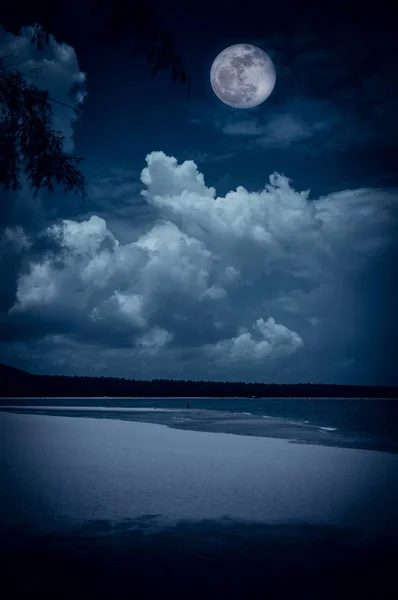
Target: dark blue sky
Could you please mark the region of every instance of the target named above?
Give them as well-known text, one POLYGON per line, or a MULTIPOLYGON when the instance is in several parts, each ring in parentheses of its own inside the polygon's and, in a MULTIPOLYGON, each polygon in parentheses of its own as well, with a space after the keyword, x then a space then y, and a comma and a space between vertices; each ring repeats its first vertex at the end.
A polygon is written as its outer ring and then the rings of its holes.
MULTIPOLYGON (((279 2, 265 8, 262 2, 253 2, 248 12, 245 2, 220 0, 194 4, 176 0, 160 4, 157 20, 173 33, 176 45, 192 78, 192 95, 188 100, 182 86, 169 84, 169 72, 152 79, 144 58, 131 62, 131 40, 119 46, 93 44, 95 29, 90 10, 82 17, 79 4, 67 19, 54 16, 54 26, 59 38, 71 44, 77 52, 80 68, 89 75, 84 118, 76 133, 76 141, 81 152, 107 166, 128 160, 131 166, 132 152, 136 151, 139 169, 142 161, 142 153, 157 147, 176 156, 181 154, 181 146, 187 151, 231 153, 231 171, 236 171, 237 162, 245 177, 237 183, 262 186, 263 178, 253 161, 261 160, 266 171, 288 171, 299 186, 308 186, 305 173, 309 165, 308 153, 312 155, 311 164, 319 176, 310 185, 316 194, 339 189, 341 185, 396 185, 395 154, 398 136, 398 126, 395 117, 397 87, 396 72, 397 41, 392 17, 381 4, 378 11, 340 6, 325 7, 313 2, 301 3, 279 2), (211 90, 209 72, 213 59, 224 47, 242 41, 247 41, 261 46, 273 57, 277 72, 277 86, 267 102, 243 114, 220 103, 211 90), (249 135, 225 135, 222 128, 229 121, 248 121, 261 127, 275 114, 289 115, 309 128, 319 121, 326 126, 316 133, 309 131, 301 137, 270 146, 249 135), (131 149, 131 137, 141 141, 131 149), (82 27, 77 30, 74 25, 78 19, 82 27), (102 144, 104 135, 109 143, 102 144)), ((224 165, 211 170, 217 176, 224 165)))
POLYGON ((333 4, 281 2, 270 4, 220 0, 191 4, 177 0, 159 4, 155 18, 171 33, 193 83, 190 96, 164 72, 152 78, 145 57, 131 58, 132 39, 118 45, 93 41, 97 26, 89 7, 73 0, 61 13, 53 12, 51 46, 41 53, 28 44, 29 29, 16 36, 0 30, 0 55, 17 44, 21 58, 43 68, 32 82, 51 91, 54 98, 66 99, 68 86, 85 75, 86 94, 77 119, 61 106, 53 112, 70 148, 83 157, 89 197, 84 202, 72 196, 41 194, 35 201, 26 186, 17 195, 2 191, 1 228, 3 290, 0 305, 1 349, 3 361, 38 372, 105 374, 128 376, 383 384, 397 384, 396 238, 398 177, 395 159, 398 148, 396 38, 393 9, 333 4), (254 110, 233 109, 219 101, 210 87, 209 72, 214 57, 225 47, 238 42, 257 44, 274 59, 277 85, 269 98, 254 110))

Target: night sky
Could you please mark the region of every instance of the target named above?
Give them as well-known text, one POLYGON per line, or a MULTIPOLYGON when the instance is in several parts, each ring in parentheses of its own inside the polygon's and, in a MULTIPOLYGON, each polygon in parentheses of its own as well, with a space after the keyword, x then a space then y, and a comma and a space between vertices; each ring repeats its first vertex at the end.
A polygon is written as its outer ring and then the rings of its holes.
POLYGON ((0 361, 38 373, 121 376, 125 377, 397 385, 398 343, 396 285, 398 201, 398 129, 397 108, 398 86, 396 15, 381 2, 375 5, 308 2, 172 1, 161 3, 156 17, 171 34, 192 80, 191 95, 165 71, 152 78, 146 57, 131 58, 132 39, 118 45, 95 42, 96 23, 88 3, 73 1, 51 17, 54 37, 43 52, 30 43, 31 31, 23 28, 19 37, 0 29, 0 56, 14 51, 26 70, 43 67, 26 77, 60 101, 68 102, 68 90, 74 81, 85 85, 76 101, 80 103, 79 117, 65 106, 53 105, 56 128, 64 132, 66 148, 85 158, 82 166, 87 182, 87 199, 58 191, 33 196, 24 180, 18 193, 0 191, 0 361), (276 86, 269 99, 254 109, 234 109, 222 103, 211 90, 209 75, 213 60, 225 47, 239 42, 257 45, 270 55, 276 68, 276 86))

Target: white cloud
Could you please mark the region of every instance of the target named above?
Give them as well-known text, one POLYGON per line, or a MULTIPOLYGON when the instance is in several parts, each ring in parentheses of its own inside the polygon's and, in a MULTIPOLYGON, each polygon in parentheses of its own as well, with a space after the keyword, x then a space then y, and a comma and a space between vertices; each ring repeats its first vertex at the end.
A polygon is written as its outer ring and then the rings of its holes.
POLYGON ((214 188, 206 188, 202 175, 197 172, 196 165, 189 160, 177 167, 175 159, 171 159, 159 151, 147 156, 148 166, 143 172, 142 179, 148 189, 142 193, 166 218, 172 220, 185 234, 203 242, 212 255, 217 257, 218 264, 227 266, 232 261, 236 269, 244 273, 246 279, 275 270, 283 270, 285 261, 298 273, 315 267, 309 253, 316 247, 318 252, 324 252, 320 221, 313 203, 308 201, 308 192, 297 192, 291 187, 287 178, 276 173, 270 177, 270 183, 258 192, 250 192, 241 186, 222 197, 217 197, 214 188), (254 266, 253 257, 257 262, 254 266))
POLYGON ((30 271, 29 276, 20 278, 18 287, 17 296, 18 305, 10 310, 15 310, 21 307, 28 307, 32 305, 49 305, 56 299, 57 293, 56 281, 53 278, 53 273, 50 262, 48 260, 43 263, 33 264, 30 271))
POLYGON ((118 246, 118 242, 114 237, 107 229, 105 221, 97 216, 93 216, 83 224, 70 220, 63 220, 61 224, 55 224, 48 229, 48 234, 56 239, 60 245, 75 255, 90 255, 95 259, 97 253, 104 245, 108 240, 110 248, 118 246))
MULTIPOLYGON (((141 176, 145 201, 156 207, 158 219, 139 234, 132 230, 131 239, 121 241, 110 231, 105 219, 95 216, 82 221, 64 220, 47 227, 40 237, 59 248, 30 256, 30 264, 18 278, 17 302, 9 314, 11 319, 40 315, 35 324, 38 339, 47 340, 39 352, 52 345, 47 335, 68 335, 94 356, 96 346, 102 347, 112 365, 134 361, 136 372, 156 377, 157 371, 189 368, 191 375, 216 364, 228 375, 228 364, 273 378, 287 360, 324 347, 324 333, 328 331, 328 339, 348 340, 357 326, 353 310, 355 303, 349 275, 353 269, 360 269, 374 252, 374 239, 381 248, 389 242, 386 228, 396 203, 396 194, 375 190, 348 191, 311 201, 308 192, 295 192, 286 176, 273 174, 264 189, 252 193, 241 186, 222 197, 217 196, 215 189, 207 186, 193 161, 181 163, 159 151, 149 154, 141 176), (155 359, 148 365, 148 352, 155 359)), ((56 349, 63 345, 62 338, 56 339, 56 349)))
POLYGON ((163 348, 172 340, 173 336, 171 333, 164 329, 159 327, 154 327, 140 338, 137 343, 137 346, 141 348, 145 352, 152 354, 156 354, 163 348))
POLYGON ((14 227, 6 227, 4 230, 0 239, 0 249, 2 246, 4 250, 4 248, 11 247, 14 251, 19 253, 30 249, 32 244, 30 239, 21 226, 18 225, 14 227))
POLYGON ((251 361, 259 362, 269 357, 278 358, 287 357, 304 345, 303 341, 297 333, 280 324, 277 324, 271 316, 266 322, 263 318, 258 319, 252 328, 255 336, 249 331, 242 331, 235 337, 217 342, 214 346, 210 346, 206 348, 208 355, 223 363, 231 361, 251 361))
POLYGON ((215 300, 219 300, 223 298, 227 295, 227 293, 225 289, 217 285, 213 285, 204 292, 203 297, 207 297, 215 300))
POLYGON ((153 199, 164 197, 183 195, 188 191, 194 193, 199 194, 204 197, 214 198, 215 191, 214 188, 207 188, 205 184, 203 174, 199 172, 195 163, 191 160, 186 160, 180 165, 175 157, 166 156, 164 152, 158 151, 149 153, 146 158, 147 166, 141 173, 141 181, 149 189, 141 194, 148 199, 153 199))
POLYGON ((143 295, 132 291, 128 293, 122 293, 116 290, 112 295, 106 298, 96 306, 92 310, 89 316, 95 322, 105 321, 116 324, 118 320, 127 330, 133 331, 142 329, 147 325, 147 321, 144 315, 144 299, 143 295))
POLYGON ((323 321, 317 317, 310 317, 306 319, 310 322, 310 324, 314 326, 318 325, 323 321))

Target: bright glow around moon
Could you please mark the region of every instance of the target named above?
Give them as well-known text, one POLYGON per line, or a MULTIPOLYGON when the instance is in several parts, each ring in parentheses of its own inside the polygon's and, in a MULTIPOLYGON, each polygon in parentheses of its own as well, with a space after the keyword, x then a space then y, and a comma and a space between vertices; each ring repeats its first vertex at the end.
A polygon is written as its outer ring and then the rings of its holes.
POLYGON ((271 59, 262 49, 250 44, 236 44, 225 49, 216 57, 211 67, 210 78, 213 91, 222 102, 234 108, 252 108, 260 104, 267 99, 274 89, 276 78, 275 68, 271 59))

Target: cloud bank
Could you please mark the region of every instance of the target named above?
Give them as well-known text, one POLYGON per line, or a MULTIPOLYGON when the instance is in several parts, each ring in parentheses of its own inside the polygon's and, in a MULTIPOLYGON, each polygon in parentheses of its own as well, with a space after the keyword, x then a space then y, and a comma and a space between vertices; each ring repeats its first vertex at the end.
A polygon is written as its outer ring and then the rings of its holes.
POLYGON ((158 151, 149 154, 141 174, 142 198, 155 209, 156 219, 139 235, 132 229, 131 240, 120 241, 108 226, 106 218, 96 216, 56 221, 30 237, 20 226, 4 230, 2 243, 23 259, 16 280, 15 298, 9 310, 2 315, 3 352, 21 364, 28 360, 33 368, 70 372, 100 372, 128 376, 156 377, 165 376, 218 379, 297 380, 330 378, 334 370, 356 361, 347 355, 363 324, 355 315, 358 299, 352 277, 363 272, 377 253, 389 248, 398 199, 393 190, 350 190, 313 200, 307 191, 296 191, 287 177, 274 172, 262 190, 250 191, 241 186, 221 197, 206 182, 193 160, 179 164, 177 159, 158 151), (319 359, 325 361, 322 369, 313 374, 319 359))

